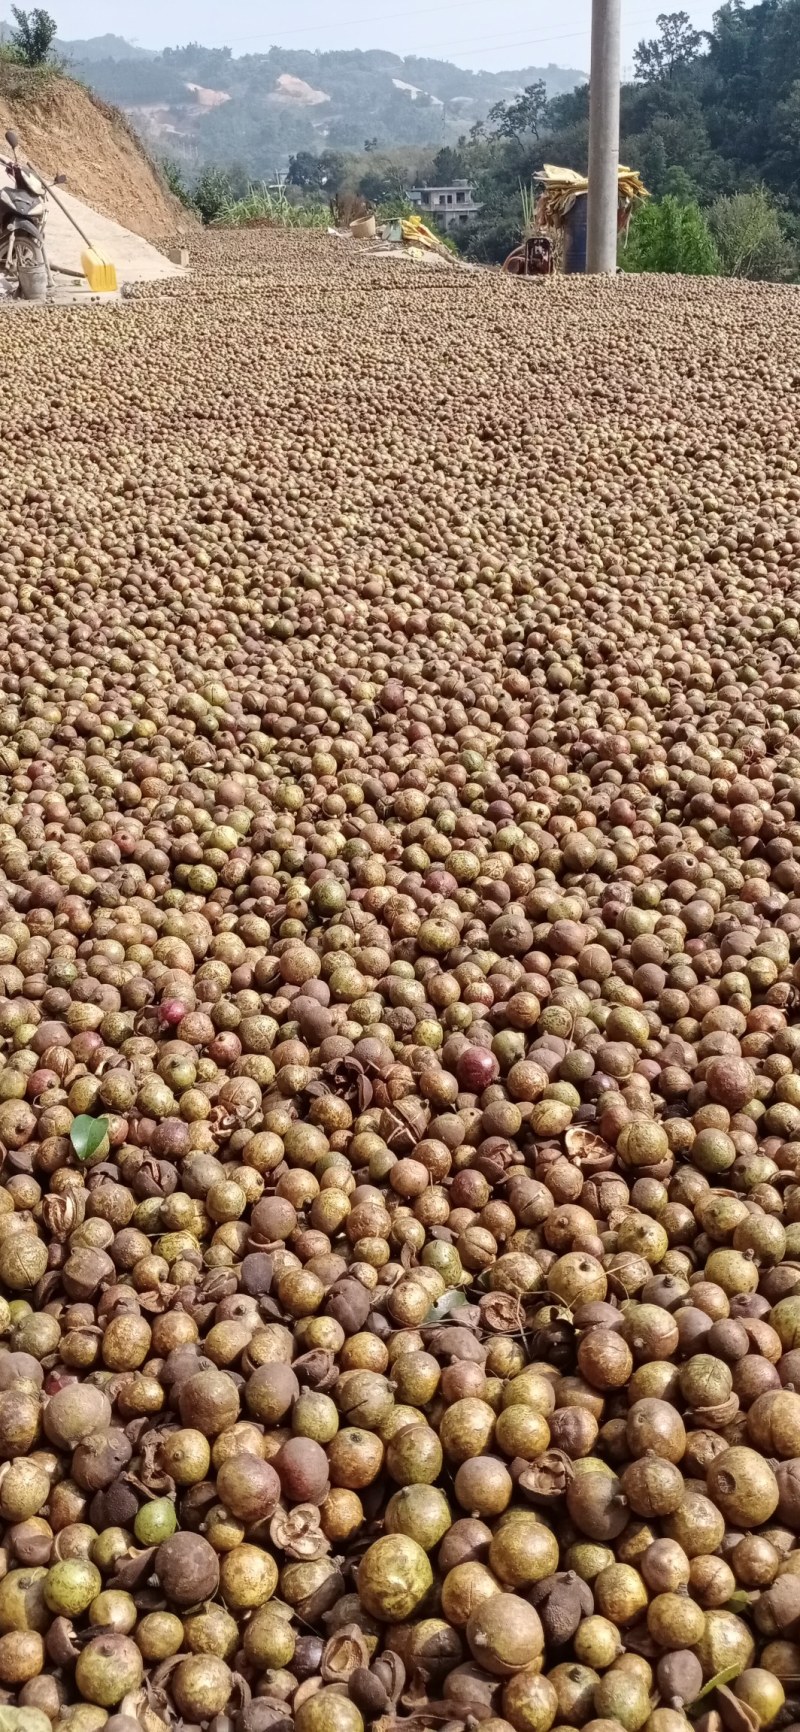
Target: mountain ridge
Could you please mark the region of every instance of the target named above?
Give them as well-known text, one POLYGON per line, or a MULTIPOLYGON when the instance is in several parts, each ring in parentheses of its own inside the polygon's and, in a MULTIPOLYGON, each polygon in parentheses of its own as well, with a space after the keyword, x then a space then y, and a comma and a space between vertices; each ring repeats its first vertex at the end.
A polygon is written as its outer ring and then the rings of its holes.
POLYGON ((127 113, 151 149, 193 171, 208 163, 238 162, 253 176, 270 176, 299 151, 354 150, 454 144, 493 107, 541 79, 551 97, 572 89, 586 78, 580 70, 548 64, 498 72, 470 71, 445 60, 366 49, 320 51, 272 46, 267 52, 234 56, 229 48, 210 49, 196 43, 154 52, 108 32, 105 36, 57 43, 72 75, 127 113))
POLYGON ((115 33, 109 32, 99 36, 83 39, 62 40, 57 38, 54 45, 57 52, 67 58, 91 62, 107 59, 118 60, 146 60, 158 57, 159 51, 145 48, 115 33))

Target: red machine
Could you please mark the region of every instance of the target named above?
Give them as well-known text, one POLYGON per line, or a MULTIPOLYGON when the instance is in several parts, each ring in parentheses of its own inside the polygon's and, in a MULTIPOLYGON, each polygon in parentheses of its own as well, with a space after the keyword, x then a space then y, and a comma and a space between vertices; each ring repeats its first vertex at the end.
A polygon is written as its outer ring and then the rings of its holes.
POLYGON ((517 248, 509 254, 503 264, 502 269, 509 274, 526 277, 545 277, 553 274, 554 268, 553 246, 550 240, 542 235, 530 236, 517 248))

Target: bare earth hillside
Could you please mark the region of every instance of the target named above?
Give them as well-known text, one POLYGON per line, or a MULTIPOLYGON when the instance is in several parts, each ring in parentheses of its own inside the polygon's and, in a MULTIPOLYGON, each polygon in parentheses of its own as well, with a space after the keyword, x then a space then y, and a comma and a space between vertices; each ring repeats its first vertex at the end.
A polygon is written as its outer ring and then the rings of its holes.
POLYGON ((0 87, 0 120, 2 133, 11 126, 20 134, 22 151, 47 174, 66 173, 68 190, 104 215, 152 241, 162 239, 194 221, 163 184, 152 162, 122 115, 69 78, 57 78, 28 88, 26 76, 14 68, 0 87))

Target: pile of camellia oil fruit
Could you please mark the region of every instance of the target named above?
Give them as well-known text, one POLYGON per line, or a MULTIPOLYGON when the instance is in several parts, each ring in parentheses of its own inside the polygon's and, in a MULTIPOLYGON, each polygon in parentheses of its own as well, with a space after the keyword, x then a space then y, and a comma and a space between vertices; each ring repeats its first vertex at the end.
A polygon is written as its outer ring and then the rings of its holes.
POLYGON ((5 411, 25 424, 19 470, 0 511, 0 1732, 689 1732, 778 1732, 800 1720, 800 584, 800 526, 787 289, 652 280, 539 286, 405 267, 321 235, 217 234, 200 243, 194 279, 84 317, 35 321, 35 380, 14 318, 0 334, 5 411))

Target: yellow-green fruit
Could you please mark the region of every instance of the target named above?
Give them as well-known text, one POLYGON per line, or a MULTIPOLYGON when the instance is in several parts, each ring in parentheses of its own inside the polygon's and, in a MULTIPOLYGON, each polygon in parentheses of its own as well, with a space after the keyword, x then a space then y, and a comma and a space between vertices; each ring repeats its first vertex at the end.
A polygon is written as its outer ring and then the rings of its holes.
POLYGON ((388 1534, 405 1534, 417 1540, 426 1552, 436 1547, 453 1522, 445 1494, 436 1486, 425 1484, 412 1484, 402 1488, 391 1497, 386 1508, 385 1525, 388 1534))
MULTIPOLYGON (((49 1716, 40 1710, 28 1708, 3 1707, 3 1723, 8 1732, 52 1732, 53 1724, 49 1716)), ((60 1724, 66 1726, 67 1722, 65 1718, 60 1724)))
POLYGON ((599 1680, 594 1692, 594 1702, 595 1712, 598 1717, 615 1720, 622 1726, 624 1732, 638 1732, 650 1715, 651 1707, 649 1690, 644 1678, 629 1671, 614 1667, 599 1680))
POLYGON ((535 1609, 519 1596, 502 1592, 485 1599, 471 1615, 466 1626, 467 1639, 474 1658, 479 1665, 497 1677, 509 1676, 537 1658, 544 1648, 544 1637, 540 1619, 535 1609))
POLYGON ((748 1625, 734 1613, 724 1609, 711 1609, 706 1614, 704 1632, 695 1650, 702 1666, 705 1680, 734 1665, 742 1671, 750 1667, 755 1651, 755 1642, 748 1625))
POLYGON ((621 1655, 623 1643, 618 1627, 606 1617, 595 1614, 583 1619, 573 1639, 573 1648, 576 1658, 584 1664, 601 1671, 607 1669, 621 1655))
POLYGON ((287 1617, 272 1605, 268 1604, 258 1610, 249 1621, 244 1631, 244 1649, 247 1659, 260 1669, 276 1669, 290 1667, 296 1644, 295 1632, 287 1617))
POLYGON ((599 1613, 621 1628, 634 1623, 647 1606, 648 1594, 642 1577, 634 1567, 625 1563, 613 1565, 599 1574, 594 1584, 595 1603, 599 1613))
POLYGON ((503 1689, 502 1704, 503 1713, 515 1732, 548 1732, 554 1723, 558 1707, 558 1697, 552 1682, 541 1673, 527 1668, 517 1673, 507 1681, 503 1689))
POLYGON ((143 1660, 138 1646, 128 1637, 108 1634, 94 1638, 80 1652, 76 1666, 75 1677, 78 1688, 84 1699, 106 1709, 115 1706, 128 1694, 140 1686, 143 1674, 143 1660))
POLYGON ((190 1723, 206 1721, 224 1710, 228 1702, 233 1684, 233 1676, 227 1664, 219 1656, 208 1654, 196 1654, 185 1658, 170 1676, 171 1693, 180 1714, 190 1723))
POLYGON ((164 1611, 148 1613, 143 1617, 136 1631, 136 1642, 146 1661, 157 1663, 171 1657, 178 1652, 183 1642, 184 1630, 182 1621, 174 1614, 164 1611))
POLYGON ((272 1556, 259 1547, 242 1543, 223 1556, 220 1567, 220 1590, 227 1605, 239 1610, 249 1610, 263 1605, 274 1593, 278 1580, 278 1569, 272 1556))
POLYGON ((0 1583, 0 1634, 16 1630, 27 1630, 46 1631, 51 1621, 51 1613, 44 1599, 43 1586, 49 1571, 41 1567, 12 1570, 0 1583))
POLYGON ((522 1590, 554 1573, 559 1568, 559 1548, 555 1535, 531 1513, 520 1511, 520 1516, 498 1528, 491 1542, 488 1559, 489 1567, 505 1587, 522 1590))
POLYGON ((214 1655, 227 1661, 235 1653, 239 1642, 239 1627, 234 1617, 219 1604, 210 1603, 196 1613, 186 1618, 182 1627, 184 1644, 192 1653, 214 1655))
POLYGON ((363 1608, 373 1617, 392 1622, 401 1622, 412 1616, 432 1586, 433 1573, 426 1553, 416 1541, 404 1534, 384 1535, 368 1549, 360 1563, 357 1580, 358 1592, 363 1608))
POLYGON ((782 1683, 776 1676, 764 1668, 758 1667, 745 1669, 732 1685, 735 1695, 755 1713, 761 1727, 769 1725, 784 1706, 785 1694, 782 1683))
POLYGON ((295 1732, 364 1732, 364 1724, 362 1716, 355 1704, 345 1695, 341 1695, 333 1688, 322 1688, 300 1705, 295 1716, 295 1732))
POLYGON ((710 1465, 707 1476, 707 1492, 727 1521, 735 1527, 742 1527, 749 1530, 769 1520, 777 1508, 780 1494, 777 1480, 768 1462, 757 1451, 741 1446, 734 1446, 718 1455, 710 1465))
POLYGON ((44 1584, 44 1598, 47 1605, 54 1614, 74 1618, 79 1617, 99 1595, 102 1587, 102 1578, 96 1566, 87 1560, 79 1558, 69 1558, 57 1563, 48 1571, 44 1584))

